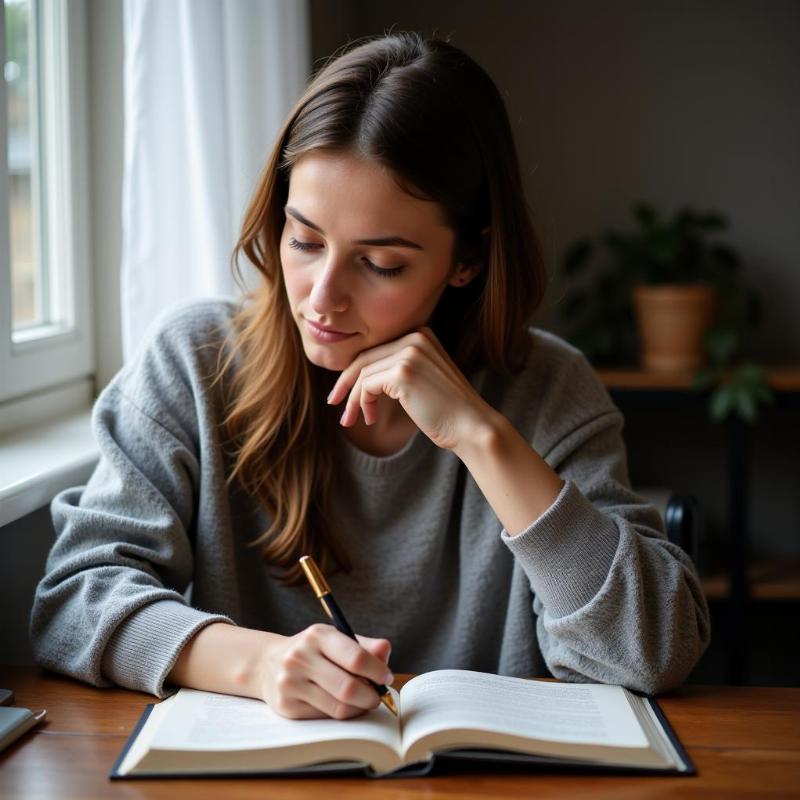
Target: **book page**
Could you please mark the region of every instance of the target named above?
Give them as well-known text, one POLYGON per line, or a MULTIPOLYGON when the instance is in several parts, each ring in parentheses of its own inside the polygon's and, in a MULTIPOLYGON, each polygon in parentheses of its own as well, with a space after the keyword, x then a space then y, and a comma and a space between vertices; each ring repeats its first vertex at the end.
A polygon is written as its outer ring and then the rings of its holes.
POLYGON ((550 741, 635 748, 648 748, 648 741, 626 698, 622 687, 593 684, 567 684, 523 679, 462 670, 439 670, 416 677, 404 686, 401 693, 402 739, 406 752, 415 740, 434 732, 452 729, 475 729, 550 741))
POLYGON ((313 720, 292 720, 277 714, 264 701, 182 688, 169 702, 168 712, 163 717, 154 732, 149 744, 151 749, 205 751, 259 750, 315 742, 350 739, 363 739, 381 742, 399 753, 400 749, 399 725, 396 719, 383 704, 359 717, 346 720, 323 719, 313 720))

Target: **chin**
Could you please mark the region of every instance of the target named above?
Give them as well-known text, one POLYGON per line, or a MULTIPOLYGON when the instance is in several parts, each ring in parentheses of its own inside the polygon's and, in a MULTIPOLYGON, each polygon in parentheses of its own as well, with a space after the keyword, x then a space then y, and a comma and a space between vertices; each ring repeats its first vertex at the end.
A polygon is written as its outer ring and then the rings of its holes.
POLYGON ((343 371, 352 361, 352 356, 345 355, 341 353, 336 353, 325 347, 317 344, 308 344, 304 341, 304 351, 307 358, 314 365, 327 370, 338 372, 343 371))

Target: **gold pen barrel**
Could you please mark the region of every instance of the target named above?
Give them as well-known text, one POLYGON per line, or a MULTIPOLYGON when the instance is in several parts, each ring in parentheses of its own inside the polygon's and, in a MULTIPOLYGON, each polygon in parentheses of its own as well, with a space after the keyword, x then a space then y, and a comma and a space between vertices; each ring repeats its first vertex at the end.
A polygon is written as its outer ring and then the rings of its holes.
POLYGON ((311 556, 302 556, 299 560, 302 568, 318 599, 326 594, 330 594, 331 590, 324 577, 311 556))
MULTIPOLYGON (((335 600, 328 584, 311 556, 301 556, 299 562, 317 598, 337 630, 346 635, 354 641, 358 642, 357 636, 353 631, 335 600)), ((386 686, 378 684, 368 678, 364 678, 378 693, 381 701, 394 715, 398 716, 397 708, 390 691, 386 686)))

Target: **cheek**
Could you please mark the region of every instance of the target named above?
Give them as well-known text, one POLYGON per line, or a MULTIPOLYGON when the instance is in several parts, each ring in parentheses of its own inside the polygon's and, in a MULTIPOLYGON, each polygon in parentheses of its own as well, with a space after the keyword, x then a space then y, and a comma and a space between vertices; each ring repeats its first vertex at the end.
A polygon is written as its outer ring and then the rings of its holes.
POLYGON ((360 305, 362 316, 373 321, 373 329, 385 330, 392 329, 404 330, 425 324, 436 302, 438 295, 436 290, 428 287, 411 289, 406 286, 398 286, 397 290, 385 290, 362 298, 360 305))
POLYGON ((302 269, 296 262, 297 256, 287 247, 281 247, 281 266, 285 288, 288 296, 293 305, 305 296, 311 292, 310 272, 302 269))
POLYGON ((387 324, 391 324, 397 319, 406 315, 407 311, 408 300, 404 293, 385 290, 362 295, 360 304, 363 316, 368 316, 377 321, 383 320, 387 324))

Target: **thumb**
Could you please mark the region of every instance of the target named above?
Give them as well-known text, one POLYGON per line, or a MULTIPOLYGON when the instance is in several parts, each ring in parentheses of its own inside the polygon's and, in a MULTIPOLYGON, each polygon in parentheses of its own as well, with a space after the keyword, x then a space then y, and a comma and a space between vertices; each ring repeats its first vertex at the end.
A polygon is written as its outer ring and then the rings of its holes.
POLYGON ((388 662, 391 652, 391 644, 388 639, 382 638, 373 638, 356 635, 360 645, 369 652, 388 664, 388 662))

